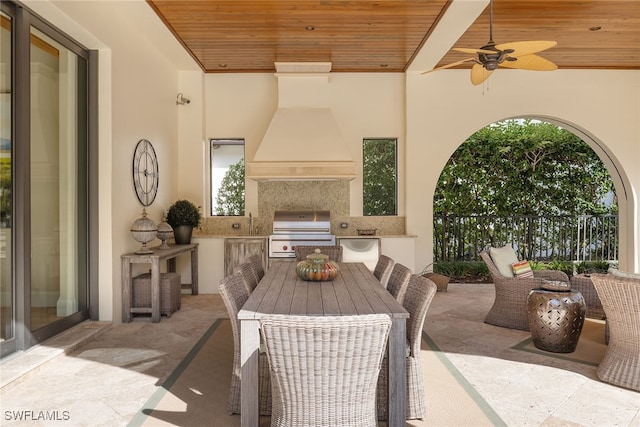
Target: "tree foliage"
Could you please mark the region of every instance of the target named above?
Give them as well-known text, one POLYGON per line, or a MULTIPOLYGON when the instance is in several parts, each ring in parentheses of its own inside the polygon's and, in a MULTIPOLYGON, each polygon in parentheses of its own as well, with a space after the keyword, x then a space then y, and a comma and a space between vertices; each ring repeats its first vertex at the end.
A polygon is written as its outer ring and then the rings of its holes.
POLYGON ((507 120, 490 125, 474 133, 456 150, 443 170, 434 197, 434 215, 563 215, 602 214, 617 210, 617 206, 608 207, 603 199, 614 190, 612 180, 604 165, 591 148, 577 136, 550 123, 527 120, 523 121, 507 120))
POLYGON ((244 158, 241 158, 238 162, 230 166, 222 179, 220 188, 216 196, 216 207, 215 211, 216 215, 236 216, 240 216, 244 215, 245 209, 245 173, 244 158))
POLYGON ((12 164, 10 158, 2 158, 0 161, 0 223, 5 227, 11 227, 12 215, 12 164))
POLYGON ((397 214, 397 181, 396 140, 381 139, 364 140, 363 149, 363 215, 380 216, 397 214))

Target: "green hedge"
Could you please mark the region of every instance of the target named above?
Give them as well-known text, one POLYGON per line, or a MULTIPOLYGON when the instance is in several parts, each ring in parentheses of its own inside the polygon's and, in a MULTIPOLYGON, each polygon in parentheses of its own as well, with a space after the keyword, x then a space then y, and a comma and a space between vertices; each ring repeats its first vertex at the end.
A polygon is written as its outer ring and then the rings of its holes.
POLYGON ((491 278, 487 267, 485 263, 480 261, 457 261, 453 262, 436 262, 433 267, 434 272, 450 277, 450 282, 465 283, 491 283, 491 278))
POLYGON ((570 277, 574 274, 574 263, 570 261, 562 261, 555 260, 547 262, 530 261, 531 268, 534 270, 556 270, 564 272, 570 277))
POLYGON ((595 261, 584 261, 576 264, 576 274, 580 274, 601 273, 606 274, 609 268, 617 268, 617 262, 595 261))
MULTIPOLYGON (((456 261, 452 262, 438 262, 433 265, 433 271, 449 277, 451 282, 456 283, 491 283, 492 281, 487 267, 485 263, 481 261, 456 261)), ((603 261, 585 261, 577 263, 569 261, 555 261, 544 262, 530 261, 533 270, 556 270, 563 271, 570 277, 575 274, 590 273, 606 273, 610 266, 616 269, 616 263, 610 263, 603 261)))

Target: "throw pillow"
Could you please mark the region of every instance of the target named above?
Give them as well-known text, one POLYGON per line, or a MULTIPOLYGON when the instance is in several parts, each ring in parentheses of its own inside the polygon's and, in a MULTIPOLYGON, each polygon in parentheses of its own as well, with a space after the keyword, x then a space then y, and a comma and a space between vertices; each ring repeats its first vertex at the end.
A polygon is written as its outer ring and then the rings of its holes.
POLYGON ((491 258, 496 267, 503 276, 508 277, 514 277, 513 269, 512 268, 512 264, 518 262, 518 259, 513 249, 510 245, 506 245, 501 248, 495 248, 491 247, 489 251, 491 258))
POLYGON ((512 264, 513 274, 514 272, 515 277, 520 278, 524 278, 533 277, 533 272, 529 263, 526 259, 522 261, 518 262, 512 264))

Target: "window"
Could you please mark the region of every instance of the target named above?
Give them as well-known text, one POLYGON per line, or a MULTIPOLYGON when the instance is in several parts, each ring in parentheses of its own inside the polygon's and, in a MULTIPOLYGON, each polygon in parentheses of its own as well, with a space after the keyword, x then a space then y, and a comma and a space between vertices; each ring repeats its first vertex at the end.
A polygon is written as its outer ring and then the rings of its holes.
POLYGON ((372 216, 397 215, 397 139, 379 138, 363 139, 363 216, 372 216))
POLYGON ((245 177, 244 154, 244 139, 210 139, 211 189, 211 216, 244 216, 245 208, 245 177))

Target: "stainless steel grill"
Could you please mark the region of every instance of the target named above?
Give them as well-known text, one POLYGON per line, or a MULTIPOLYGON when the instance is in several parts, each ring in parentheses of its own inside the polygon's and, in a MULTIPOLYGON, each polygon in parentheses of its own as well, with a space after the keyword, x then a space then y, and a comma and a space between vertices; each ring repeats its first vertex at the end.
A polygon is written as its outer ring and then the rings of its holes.
POLYGON ((273 228, 273 233, 269 238, 269 257, 276 258, 295 258, 295 247, 298 245, 307 245, 328 246, 335 245, 335 236, 331 234, 330 221, 330 211, 276 211, 274 215, 273 228))

